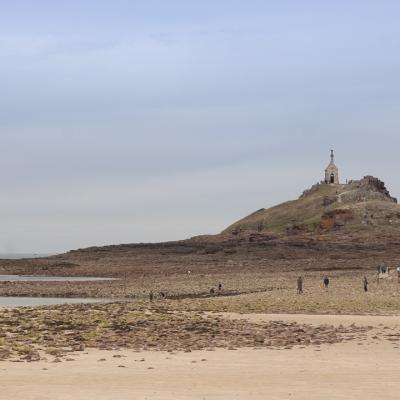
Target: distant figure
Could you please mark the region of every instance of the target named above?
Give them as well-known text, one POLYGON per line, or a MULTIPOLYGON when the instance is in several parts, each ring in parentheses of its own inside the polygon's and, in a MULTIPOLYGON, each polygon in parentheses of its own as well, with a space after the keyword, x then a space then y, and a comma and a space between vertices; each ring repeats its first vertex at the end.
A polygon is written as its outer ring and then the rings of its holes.
POLYGON ((383 275, 384 264, 379 264, 377 267, 377 282, 378 286, 380 282, 381 281, 379 280, 383 278, 382 274, 383 275))
POLYGON ((364 292, 367 292, 368 290, 368 281, 366 276, 364 276, 363 282, 364 288, 364 292))
POLYGON ((222 290, 222 285, 221 281, 218 285, 218 291, 221 292, 222 290))
POLYGON ((396 270, 397 270, 398 283, 400 283, 400 266, 398 266, 396 270))
POLYGON ((153 302, 154 296, 154 295, 153 291, 150 291, 149 294, 149 301, 152 302, 153 302))
POLYGON ((162 299, 165 299, 166 298, 166 294, 164 292, 160 292, 160 295, 162 299))
POLYGON ((215 294, 215 289, 213 288, 210 289, 210 294, 213 295, 215 294))
POLYGON ((326 275, 323 280, 323 282, 325 289, 328 289, 329 283, 329 279, 326 275))
POLYGON ((381 267, 381 272, 384 274, 388 273, 387 272, 387 267, 385 263, 383 263, 381 267))
POLYGON ((191 270, 188 270, 187 273, 189 276, 191 274, 191 270))
POLYGON ((300 275, 297 279, 297 294, 303 294, 303 279, 300 275))

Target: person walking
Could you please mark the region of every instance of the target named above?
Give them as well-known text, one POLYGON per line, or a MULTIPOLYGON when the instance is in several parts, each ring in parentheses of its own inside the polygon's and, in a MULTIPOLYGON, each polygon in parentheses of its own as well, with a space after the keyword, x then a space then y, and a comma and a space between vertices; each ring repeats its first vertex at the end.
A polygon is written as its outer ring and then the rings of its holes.
POLYGON ((326 275, 323 280, 323 283, 326 290, 328 289, 329 283, 330 282, 328 277, 326 275))
POLYGON ((383 263, 381 267, 381 270, 382 274, 386 274, 387 272, 387 267, 386 263, 383 263))
POLYGON ((297 294, 303 294, 303 279, 300 275, 297 279, 297 294))
POLYGON ((367 292, 368 290, 368 281, 366 276, 364 276, 363 283, 364 288, 364 292, 367 292))

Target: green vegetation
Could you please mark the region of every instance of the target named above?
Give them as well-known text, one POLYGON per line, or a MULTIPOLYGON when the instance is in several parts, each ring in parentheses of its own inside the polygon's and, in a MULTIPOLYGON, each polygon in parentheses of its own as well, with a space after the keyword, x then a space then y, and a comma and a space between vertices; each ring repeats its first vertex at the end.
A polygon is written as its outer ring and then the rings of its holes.
POLYGON ((245 231, 254 231, 279 234, 285 233, 288 229, 289 233, 310 232, 314 233, 339 227, 345 231, 348 226, 351 231, 364 230, 366 224, 369 229, 379 226, 387 226, 389 219, 391 224, 400 224, 400 208, 388 194, 373 186, 357 182, 349 185, 333 185, 319 184, 314 186, 303 194, 299 199, 282 203, 268 209, 262 209, 242 219, 228 227, 222 234, 235 234, 245 231), (336 210, 347 210, 352 216, 343 223, 335 221, 331 228, 321 225, 322 216, 336 210))
POLYGON ((228 227, 223 233, 230 233, 242 230, 260 230, 261 226, 263 231, 267 231, 281 233, 285 231, 289 224, 294 224, 299 226, 304 225, 312 229, 319 221, 323 213, 332 208, 332 206, 326 207, 323 204, 325 196, 335 196, 337 192, 343 192, 343 185, 318 185, 313 188, 307 193, 297 200, 289 201, 262 211, 252 214, 228 227))

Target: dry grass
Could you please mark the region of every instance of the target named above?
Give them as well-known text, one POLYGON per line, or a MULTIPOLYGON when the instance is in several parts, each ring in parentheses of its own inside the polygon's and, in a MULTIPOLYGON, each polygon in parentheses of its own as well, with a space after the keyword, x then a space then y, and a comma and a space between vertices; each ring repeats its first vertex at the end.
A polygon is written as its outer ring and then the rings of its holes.
POLYGON ((370 283, 368 293, 363 292, 363 272, 339 273, 329 275, 331 283, 327 291, 322 286, 323 274, 305 274, 304 289, 304 295, 296 295, 296 274, 292 273, 283 274, 270 280, 266 280, 272 288, 262 292, 244 294, 232 297, 217 296, 205 299, 186 299, 173 303, 170 307, 185 310, 202 310, 247 313, 295 313, 318 314, 396 314, 400 313, 400 285, 395 277, 391 280, 381 281, 378 286, 374 273, 367 274, 370 283))
POLYGON ((179 274, 166 277, 159 276, 108 282, 81 282, 67 283, 59 282, 49 283, 37 282, 27 283, 23 282, 3 283, 0 287, 0 294, 10 296, 80 297, 90 297, 118 299, 128 299, 139 302, 148 300, 150 290, 154 293, 155 301, 162 303, 171 310, 230 311, 246 313, 255 312, 279 313, 384 314, 400 313, 400 284, 394 270, 390 278, 377 283, 375 272, 362 270, 330 270, 314 271, 310 266, 308 271, 290 271, 275 273, 244 272, 208 274, 179 274), (304 276, 304 295, 296 295, 296 280, 298 275, 304 276), (322 280, 325 274, 330 278, 330 285, 327 291, 322 286, 322 280), (370 282, 368 293, 363 290, 363 278, 365 274, 370 282), (223 284, 222 292, 218 291, 218 282, 223 284), (161 291, 168 297, 166 301, 161 298, 161 291), (215 294, 210 294, 210 288, 214 288, 215 294))

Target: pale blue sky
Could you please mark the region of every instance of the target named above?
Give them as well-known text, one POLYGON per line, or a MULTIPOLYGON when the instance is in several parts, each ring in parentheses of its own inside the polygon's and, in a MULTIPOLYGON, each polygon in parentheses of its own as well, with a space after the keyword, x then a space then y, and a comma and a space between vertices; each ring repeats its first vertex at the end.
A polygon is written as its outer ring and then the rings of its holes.
POLYGON ((194 1, 0 1, 0 141, 1 145, 0 174, 3 189, 0 198, 0 252, 51 252, 92 245, 180 239, 199 234, 216 233, 237 219, 255 210, 298 196, 303 190, 322 178, 331 147, 335 148, 342 179, 373 174, 385 180, 393 195, 400 197, 400 182, 397 175, 400 121, 400 2, 396 1, 194 1))

